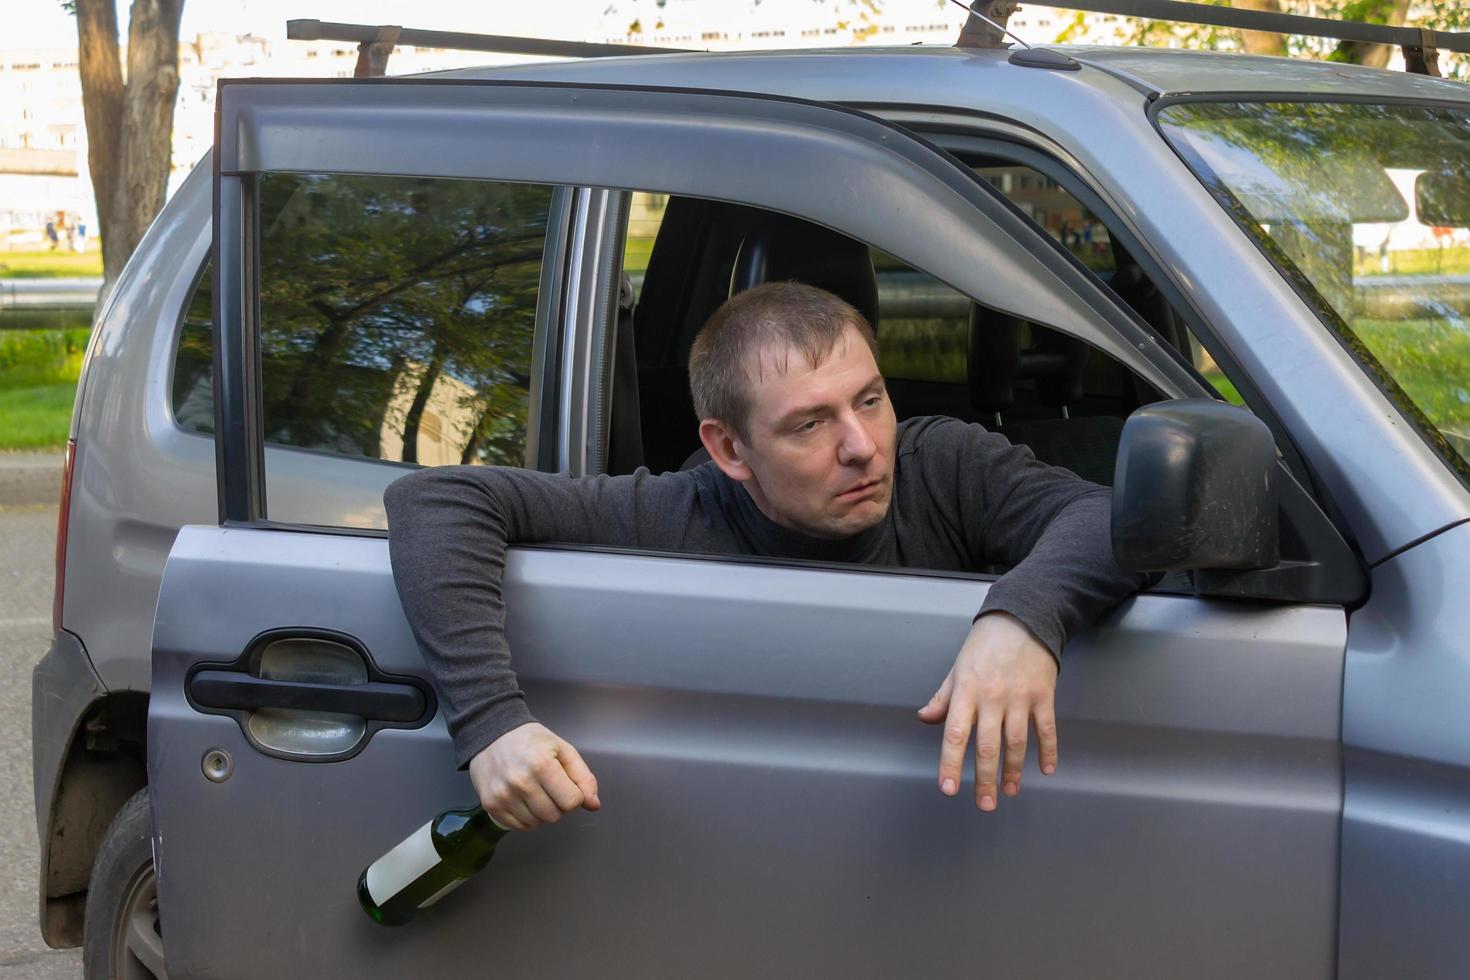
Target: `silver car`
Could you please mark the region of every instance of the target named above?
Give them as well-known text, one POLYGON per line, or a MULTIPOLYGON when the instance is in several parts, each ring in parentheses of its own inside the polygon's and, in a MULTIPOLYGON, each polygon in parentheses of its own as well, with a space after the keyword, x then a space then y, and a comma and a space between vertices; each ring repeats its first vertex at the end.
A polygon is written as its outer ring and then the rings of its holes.
POLYGON ((1470 961, 1470 654, 1470 279, 1470 90, 1454 82, 1340 65, 1168 51, 1072 48, 1047 68, 998 50, 899 49, 613 58, 363 81, 227 81, 218 96, 218 143, 153 224, 99 318, 77 397, 61 518, 54 645, 34 673, 35 778, 43 935, 54 946, 84 944, 88 976, 709 976, 1457 977, 1470 961), (364 866, 436 813, 473 800, 394 590, 381 491, 413 465, 514 465, 579 474, 679 468, 698 443, 684 372, 691 334, 729 293, 773 278, 813 281, 871 313, 898 415, 945 414, 986 423, 1050 461, 1115 487, 1115 515, 1132 515, 1136 561, 1170 573, 1070 644, 1057 695, 1062 766, 989 815, 934 791, 938 736, 912 717, 942 676, 999 566, 968 575, 560 546, 515 548, 507 570, 510 640, 532 711, 581 750, 599 775, 605 808, 503 842, 492 867, 403 930, 382 930, 359 909, 353 885, 364 866), (1275 441, 1266 458, 1226 473, 1209 427, 1178 411, 1204 398, 1275 441), (1276 529, 1227 563, 1193 530, 1220 527, 1213 506, 1276 529), (1433 228, 1445 266, 1397 270, 1392 235, 1433 228))

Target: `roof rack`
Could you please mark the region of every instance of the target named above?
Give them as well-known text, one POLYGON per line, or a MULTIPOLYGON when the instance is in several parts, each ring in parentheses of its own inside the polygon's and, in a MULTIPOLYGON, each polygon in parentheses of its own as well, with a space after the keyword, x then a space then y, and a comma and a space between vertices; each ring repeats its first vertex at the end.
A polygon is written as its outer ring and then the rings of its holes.
POLYGON ((315 19, 295 19, 287 21, 287 38, 294 40, 321 40, 357 42, 359 54, 354 73, 356 77, 383 76, 388 58, 396 45, 554 57, 600 57, 687 52, 693 50, 620 44, 608 44, 445 31, 408 29, 397 26, 378 26, 320 21, 315 19))
MULTIPOLYGON (((1273 33, 1392 45, 1402 49, 1408 72, 1439 76, 1438 50, 1470 53, 1470 34, 1431 31, 1419 28, 1399 27, 1209 5, 1178 0, 1081 0, 1077 2, 1045 0, 1051 6, 1081 11, 1273 33)), ((962 32, 962 38, 971 37, 973 46, 998 46, 999 33, 986 25, 984 18, 999 20, 1001 24, 1016 7, 1016 3, 993 0, 976 0, 970 4, 971 15, 962 32)))
MULTIPOLYGON (((1282 34, 1391 45, 1402 49, 1408 72, 1439 76, 1438 50, 1470 54, 1470 34, 1443 32, 1226 7, 1174 0, 1047 0, 1048 5, 1073 10, 1282 34)), ((389 56, 398 43, 423 47, 554 57, 599 57, 690 52, 696 50, 621 44, 595 43, 329 22, 312 19, 288 20, 287 39, 357 42, 359 54, 354 76, 383 76, 389 56)), ((960 47, 1002 47, 1005 43, 1000 29, 1019 4, 1013 0, 974 0, 969 5, 971 15, 961 31, 960 47)))

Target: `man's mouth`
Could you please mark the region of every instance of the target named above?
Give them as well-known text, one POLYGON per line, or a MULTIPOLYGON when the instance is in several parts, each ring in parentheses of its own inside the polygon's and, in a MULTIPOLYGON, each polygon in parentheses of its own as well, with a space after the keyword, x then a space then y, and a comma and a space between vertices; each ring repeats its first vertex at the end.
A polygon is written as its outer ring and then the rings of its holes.
POLYGON ((859 499, 863 496, 877 489, 881 483, 881 479, 872 479, 861 483, 837 495, 838 499, 846 501, 850 500, 859 499))

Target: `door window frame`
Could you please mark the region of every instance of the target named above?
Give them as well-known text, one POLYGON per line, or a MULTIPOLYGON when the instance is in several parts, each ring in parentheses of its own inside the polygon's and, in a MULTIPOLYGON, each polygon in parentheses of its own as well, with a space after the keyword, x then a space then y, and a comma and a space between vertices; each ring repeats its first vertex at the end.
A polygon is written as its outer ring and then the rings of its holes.
MULTIPOLYGON (((1284 531, 1298 538, 1315 569, 1302 569, 1302 575, 1263 573, 1208 573, 1213 595, 1230 594, 1226 576, 1237 579, 1242 597, 1261 598, 1263 591, 1281 602, 1356 602, 1367 591, 1363 560, 1342 530, 1330 497, 1310 472, 1284 425, 1213 327, 1141 236, 1088 181, 1049 152, 975 129, 920 133, 953 159, 954 164, 990 190, 1047 246, 1058 261, 1067 263, 1102 289, 1117 312, 1148 337, 1193 379, 1202 394, 1219 399, 1218 393, 1183 353, 1158 338, 1144 319, 1102 279, 954 154, 976 154, 1028 167, 1053 180, 1096 216, 1139 264, 1189 330, 1204 341, 1248 406, 1270 429, 1277 446, 1283 479, 1279 480, 1284 531)), ((584 402, 605 427, 611 411, 610 390, 606 386, 584 402)), ((604 254, 619 275, 622 271, 623 255, 620 248, 604 254)), ((1178 593, 1176 583, 1166 580, 1150 592, 1178 593)), ((949 573, 967 577, 993 580, 996 576, 977 573, 949 573)), ((767 563, 788 564, 785 559, 765 559, 767 563)), ((838 231, 853 237, 844 227, 834 227, 838 231)), ((916 574, 936 574, 915 569, 916 574)), ((610 340, 601 346, 610 351, 610 340)))
MULTIPOLYGON (((220 526, 250 526, 386 537, 382 529, 309 525, 268 519, 260 350, 258 174, 219 179, 217 162, 212 250, 194 277, 191 298, 206 270, 211 270, 215 400, 215 444, 220 526), (237 212, 239 230, 248 237, 248 246, 234 251, 222 245, 227 239, 221 204, 237 212), (244 274, 225 290, 216 264, 237 255, 244 274), (226 330, 223 316, 226 309, 239 310, 238 327, 226 330), (249 282, 247 303, 238 287, 249 282), (228 391, 223 386, 238 378, 228 391), (244 465, 228 465, 229 458, 244 465)), ((552 189, 534 320, 526 447, 526 462, 538 470, 555 470, 563 456, 565 426, 557 405, 565 368, 563 320, 571 311, 564 295, 568 271, 576 262, 573 227, 579 189, 557 186, 552 189)), ((352 458, 318 448, 274 445, 273 450, 311 453, 335 459, 352 458)), ((185 306, 170 357, 175 363, 185 306)), ((403 467, 395 460, 355 460, 403 467)), ((169 393, 172 419, 172 362, 169 393)))
MULTIPOLYGON (((1170 396, 1206 394, 1207 388, 1114 300, 1109 290, 947 151, 886 121, 846 107, 783 97, 648 87, 451 79, 224 81, 219 95, 214 180, 216 450, 221 524, 290 528, 267 518, 259 377, 258 175, 265 172, 364 173, 544 183, 603 195, 602 213, 628 189, 714 197, 829 223, 860 225, 855 236, 909 263, 937 270, 940 281, 1100 347, 1170 396), (593 136, 630 146, 589 161, 584 153, 563 152, 593 136), (507 127, 524 128, 537 139, 499 139, 491 160, 476 133, 503 134, 507 127), (894 214, 924 213, 924 222, 894 222, 894 214), (826 178, 834 161, 845 167, 842 183, 826 178), (771 171, 772 156, 788 165, 788 179, 771 171), (664 153, 629 136, 666 141, 664 153), (758 156, 768 165, 754 169, 740 155, 758 156), (699 127, 701 141, 687 140, 691 127, 699 127), (586 188, 592 174, 606 191, 586 188)), ((609 322, 616 275, 587 282, 584 245, 573 233, 549 326, 557 329, 555 410, 583 426, 583 447, 595 446, 598 428, 586 409, 600 401, 606 365, 596 361, 596 321, 609 322), (579 298, 564 293, 580 268, 579 298)), ((575 453, 565 425, 557 434, 558 468, 575 469, 594 452, 575 453)), ((588 220, 593 253, 621 258, 604 225, 588 220)))
MULTIPOLYGON (((992 134, 943 132, 930 137, 951 152, 983 154, 1030 168, 1053 180, 1086 207, 1107 227, 1110 235, 1116 237, 1192 333, 1201 340, 1253 413, 1268 425, 1292 475, 1312 490, 1319 501, 1323 500, 1323 488, 1314 481, 1289 432, 1213 324, 1207 319, 1166 265, 1158 260, 1155 249, 1108 203, 1091 182, 1046 151, 992 134)), ((1184 355, 1169 347, 1170 352, 1177 354, 1181 365, 1191 372, 1213 394, 1213 389, 1184 355)), ((1116 302, 1147 329, 1151 329, 1125 300, 1115 295, 1116 302)))

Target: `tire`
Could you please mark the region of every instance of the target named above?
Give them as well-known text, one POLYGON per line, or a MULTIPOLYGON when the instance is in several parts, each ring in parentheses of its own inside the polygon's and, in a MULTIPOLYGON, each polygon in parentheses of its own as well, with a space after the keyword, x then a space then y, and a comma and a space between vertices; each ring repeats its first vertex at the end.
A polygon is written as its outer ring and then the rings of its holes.
POLYGON ((83 969, 85 980, 166 980, 161 932, 157 912, 156 887, 151 836, 152 812, 146 787, 131 797, 118 813, 103 838, 93 867, 85 907, 83 934, 83 969))

